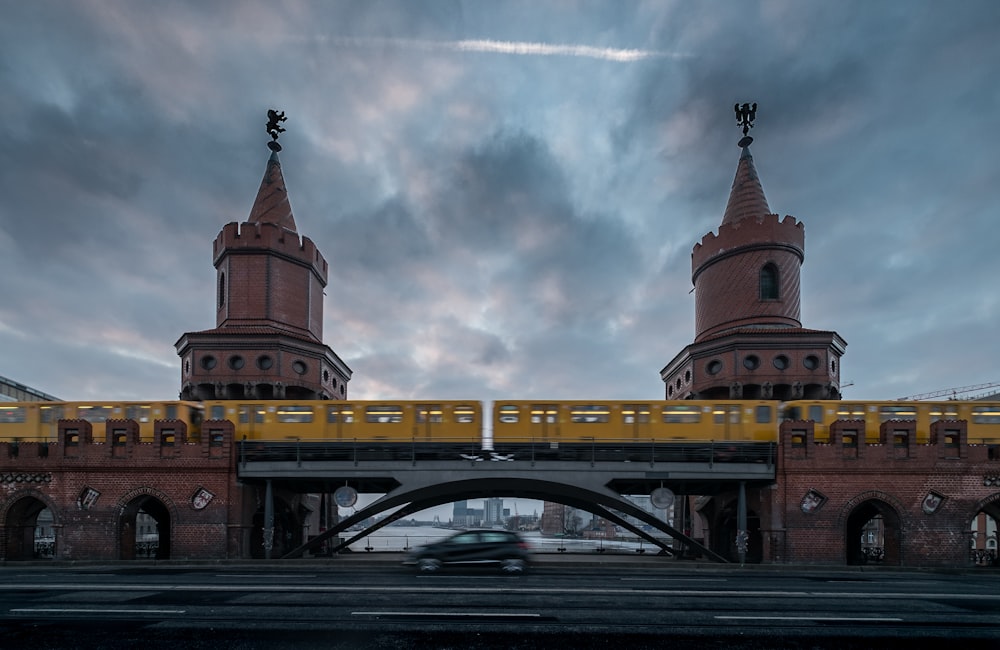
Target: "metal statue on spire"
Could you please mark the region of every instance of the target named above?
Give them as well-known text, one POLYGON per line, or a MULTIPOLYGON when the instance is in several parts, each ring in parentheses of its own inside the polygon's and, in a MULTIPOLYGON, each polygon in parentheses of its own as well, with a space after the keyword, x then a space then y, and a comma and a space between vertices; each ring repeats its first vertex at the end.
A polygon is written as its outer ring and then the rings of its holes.
POLYGON ((753 140, 748 134, 749 130, 754 126, 753 123, 756 116, 757 104, 743 103, 741 106, 738 102, 734 107, 738 126, 742 127, 743 137, 738 144, 742 148, 748 147, 753 140))
POLYGON ((286 130, 279 124, 287 120, 284 111, 279 112, 273 109, 269 109, 267 113, 268 115, 267 131, 273 140, 267 144, 272 151, 277 152, 281 150, 281 146, 277 141, 279 134, 286 130))

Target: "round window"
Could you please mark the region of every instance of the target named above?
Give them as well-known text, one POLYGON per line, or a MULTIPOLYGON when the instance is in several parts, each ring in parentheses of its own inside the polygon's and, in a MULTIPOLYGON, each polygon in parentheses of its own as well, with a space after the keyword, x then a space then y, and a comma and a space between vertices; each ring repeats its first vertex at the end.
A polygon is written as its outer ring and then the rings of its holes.
POLYGON ((789 365, 789 360, 787 356, 783 355, 779 355, 774 359, 773 363, 774 367, 780 370, 788 369, 789 365))
POLYGON ((819 359, 814 355, 809 355, 804 358, 803 364, 807 369, 814 370, 819 367, 819 359))
POLYGON ((202 357, 200 363, 202 368, 206 370, 211 370, 216 366, 217 362, 214 356, 208 355, 202 357))
POLYGON ((296 373, 301 375, 306 373, 307 367, 305 363, 299 360, 292 363, 292 368, 296 373))
POLYGON ((258 358, 256 363, 259 369, 264 370, 270 369, 273 365, 273 361, 271 357, 266 355, 263 355, 258 358))
POLYGON ((234 370, 238 370, 244 367, 244 360, 241 356, 235 355, 229 358, 228 363, 229 367, 234 370))
POLYGON ((760 359, 755 355, 748 355, 743 359, 743 364, 747 369, 752 370, 757 369, 760 364, 760 359))
POLYGON ((709 362, 706 368, 708 374, 713 375, 717 374, 722 371, 723 365, 720 360, 714 360, 709 362))

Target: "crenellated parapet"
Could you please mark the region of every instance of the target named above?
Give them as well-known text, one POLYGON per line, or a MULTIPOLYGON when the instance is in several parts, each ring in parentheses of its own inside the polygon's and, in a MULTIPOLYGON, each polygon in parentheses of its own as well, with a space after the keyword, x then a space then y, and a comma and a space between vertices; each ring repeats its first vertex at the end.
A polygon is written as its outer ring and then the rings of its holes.
POLYGON ((326 285, 328 272, 328 263, 311 239, 274 223, 232 222, 224 226, 213 243, 213 261, 216 266, 225 254, 260 253, 274 254, 311 268, 317 277, 326 285))
POLYGON ((694 279, 708 265, 731 255, 755 249, 785 249, 797 256, 800 263, 804 260, 805 241, 804 224, 787 215, 782 219, 776 214, 768 214, 757 217, 746 218, 734 223, 721 225, 717 234, 712 232, 705 235, 699 243, 694 246, 692 253, 692 269, 694 279))

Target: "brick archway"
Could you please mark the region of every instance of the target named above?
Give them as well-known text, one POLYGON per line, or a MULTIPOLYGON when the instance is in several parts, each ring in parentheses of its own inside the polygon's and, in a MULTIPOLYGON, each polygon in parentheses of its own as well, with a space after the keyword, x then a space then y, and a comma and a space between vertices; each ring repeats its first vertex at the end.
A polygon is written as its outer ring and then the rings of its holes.
POLYGON ((119 513, 117 525, 118 535, 118 555, 120 560, 133 560, 138 557, 137 546, 141 539, 137 537, 137 519, 140 512, 144 512, 155 520, 158 536, 158 542, 155 552, 155 560, 170 559, 172 522, 176 521, 176 512, 167 496, 151 488, 140 488, 127 493, 119 503, 119 513))
POLYGON ((897 566, 902 565, 902 531, 899 505, 892 497, 881 492, 875 491, 860 495, 846 504, 840 517, 845 535, 844 544, 847 565, 858 565, 876 561, 884 565, 897 566), (870 544, 863 544, 862 535, 866 525, 877 519, 881 521, 881 539, 876 539, 870 544))
POLYGON ((18 491, 9 499, 0 516, 0 559, 13 561, 34 559, 34 535, 39 514, 47 508, 53 515, 53 522, 57 524, 58 511, 42 493, 30 489, 18 491))

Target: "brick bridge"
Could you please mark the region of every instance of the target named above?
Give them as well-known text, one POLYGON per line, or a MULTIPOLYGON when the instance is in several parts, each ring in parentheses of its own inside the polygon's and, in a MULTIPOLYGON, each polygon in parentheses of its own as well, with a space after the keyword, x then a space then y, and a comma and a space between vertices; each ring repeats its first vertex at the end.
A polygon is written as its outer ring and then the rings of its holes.
POLYGON ((117 419, 95 433, 86 421, 62 421, 54 443, 0 443, 0 560, 28 560, 39 555, 37 529, 46 510, 50 545, 45 555, 60 560, 129 560, 143 555, 141 522, 153 523, 158 543, 152 556, 162 559, 213 559, 296 556, 311 549, 302 532, 307 493, 330 493, 341 485, 385 496, 327 530, 330 537, 377 513, 402 506, 393 518, 461 499, 494 496, 531 498, 556 502, 590 511, 645 537, 671 555, 678 547, 714 560, 737 560, 736 531, 748 531, 746 558, 748 562, 845 565, 872 561, 905 566, 967 566, 992 560, 984 523, 974 536, 974 522, 1000 518, 1000 449, 967 441, 963 421, 932 433, 930 444, 917 444, 904 423, 885 423, 879 442, 863 443, 844 435, 831 443, 814 441, 811 422, 784 422, 779 444, 745 449, 698 447, 651 450, 647 457, 616 457, 613 449, 596 450, 590 457, 550 458, 524 453, 501 459, 468 453, 423 458, 418 452, 389 459, 377 454, 330 455, 330 446, 240 442, 229 421, 205 421, 201 441, 187 440, 183 422, 158 421, 153 442, 140 442, 133 422, 117 419), (689 536, 652 517, 620 496, 624 494, 648 494, 660 486, 684 496, 692 518, 704 522, 704 534, 689 536), (626 516, 655 527, 676 541, 669 546, 631 522, 626 516), (270 547, 265 549, 265 530, 275 530, 270 547))

